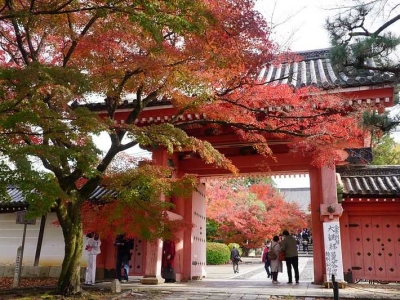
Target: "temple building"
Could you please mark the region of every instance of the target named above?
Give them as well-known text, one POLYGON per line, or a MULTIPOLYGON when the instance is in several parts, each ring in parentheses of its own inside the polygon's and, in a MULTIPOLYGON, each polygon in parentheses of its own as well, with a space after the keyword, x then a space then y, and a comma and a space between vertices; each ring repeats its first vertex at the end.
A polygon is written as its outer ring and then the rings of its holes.
MULTIPOLYGON (((317 167, 311 164, 313 158, 289 151, 288 141, 272 140, 270 146, 276 160, 261 156, 229 132, 223 135, 215 134, 212 129, 205 125, 186 129, 190 135, 206 140, 233 162, 242 176, 261 175, 278 176, 292 174, 308 174, 310 181, 309 195, 312 220, 314 275, 314 283, 326 282, 333 273, 337 279, 355 282, 362 279, 386 281, 400 281, 400 167, 373 167, 367 166, 373 157, 368 138, 356 145, 341 145, 337 150, 342 158, 335 167, 317 167), (268 165, 268 174, 260 169, 260 163, 268 165)), ((383 108, 394 106, 395 90, 393 75, 386 73, 345 74, 335 72, 329 59, 329 49, 301 52, 302 60, 277 66, 267 65, 262 67, 259 76, 260 81, 290 85, 294 88, 313 86, 320 88, 320 94, 340 93, 350 109, 357 109, 357 104, 366 104, 383 108)), ((177 177, 189 172, 198 176, 197 188, 188 199, 177 198, 165 199, 176 205, 168 213, 171 219, 181 219, 194 224, 191 232, 183 231, 175 232, 179 240, 174 246, 175 256, 174 265, 177 281, 206 278, 206 204, 207 182, 213 178, 231 175, 226 171, 207 164, 188 150, 184 150, 170 154, 164 149, 152 149, 153 162, 162 166, 174 166, 177 177)), ((41 249, 38 265, 44 268, 61 265, 64 248, 61 230, 52 224, 55 220, 55 214, 51 212, 35 225, 28 225, 26 253, 24 257, 24 264, 32 266, 37 259, 37 248, 41 249)), ((20 243, 22 227, 15 223, 15 212, 27 208, 16 187, 10 188, 11 202, 0 206, 0 265, 11 265, 15 260, 16 249, 20 243)), ((155 244, 136 237, 132 257, 130 275, 141 279, 143 284, 156 284, 162 282, 161 271, 163 240, 158 240, 155 244)), ((176 113, 167 99, 159 99, 144 109, 135 123, 137 127, 169 121, 176 113)), ((102 242, 102 251, 97 260, 99 277, 113 278, 115 271, 115 248, 111 240, 102 242)), ((117 109, 115 116, 118 122, 122 124, 134 103, 128 101, 117 109)), ((87 106, 101 116, 107 114, 103 103, 93 103, 87 106)), ((107 190, 99 186, 88 200, 100 198, 107 190)), ((202 115, 188 113, 181 116, 182 120, 202 119, 202 115)), ((264 109, 272 111, 283 108, 270 106, 264 109)))

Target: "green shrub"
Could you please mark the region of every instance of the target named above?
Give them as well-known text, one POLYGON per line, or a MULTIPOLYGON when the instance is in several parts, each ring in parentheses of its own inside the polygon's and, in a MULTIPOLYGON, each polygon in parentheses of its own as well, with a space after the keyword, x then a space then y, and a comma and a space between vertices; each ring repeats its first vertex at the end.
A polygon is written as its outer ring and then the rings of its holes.
POLYGON ((228 244, 229 250, 230 251, 232 251, 233 246, 237 247, 235 248, 238 249, 239 253, 239 254, 241 257, 243 253, 242 249, 241 249, 239 244, 235 243, 230 243, 228 244))
POLYGON ((206 261, 208 265, 214 265, 225 264, 229 262, 230 258, 230 250, 228 246, 224 244, 220 243, 211 242, 207 242, 206 245, 206 261))

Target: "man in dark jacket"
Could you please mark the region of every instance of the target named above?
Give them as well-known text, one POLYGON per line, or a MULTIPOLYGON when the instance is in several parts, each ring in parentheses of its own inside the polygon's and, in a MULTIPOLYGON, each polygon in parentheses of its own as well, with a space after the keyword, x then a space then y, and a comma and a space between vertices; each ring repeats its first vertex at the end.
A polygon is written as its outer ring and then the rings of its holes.
POLYGON ((293 265, 293 267, 295 275, 295 280, 297 285, 299 282, 299 278, 298 259, 298 255, 297 246, 295 238, 291 236, 287 230, 283 230, 283 239, 280 243, 281 249, 281 251, 284 251, 285 255, 287 270, 288 276, 288 280, 289 278, 288 284, 292 284, 292 271, 291 269, 293 265))
POLYGON ((114 243, 114 244, 117 248, 117 252, 116 273, 117 279, 122 282, 128 282, 128 278, 130 267, 130 262, 132 254, 131 252, 133 248, 133 240, 131 239, 126 238, 125 235, 121 234, 122 235, 118 235, 114 243), (121 267, 122 269, 123 267, 124 271, 123 279, 121 281, 121 267))
POLYGON ((232 262, 233 266, 234 273, 239 273, 239 261, 241 261, 238 249, 234 246, 233 246, 231 251, 231 255, 230 258, 232 262))

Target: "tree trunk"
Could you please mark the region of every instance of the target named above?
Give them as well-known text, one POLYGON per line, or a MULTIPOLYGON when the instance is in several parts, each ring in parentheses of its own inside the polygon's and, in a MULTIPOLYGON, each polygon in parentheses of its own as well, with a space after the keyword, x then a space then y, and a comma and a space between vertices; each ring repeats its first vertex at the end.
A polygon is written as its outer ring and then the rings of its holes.
POLYGON ((80 213, 75 213, 75 215, 69 215, 70 221, 72 222, 63 222, 59 220, 63 231, 65 246, 65 256, 63 261, 61 273, 58 282, 58 290, 63 295, 77 294, 81 292, 81 284, 80 280, 83 239, 82 222, 80 217, 80 213))
POLYGON ((248 257, 249 255, 250 249, 242 247, 242 256, 244 257, 248 257))

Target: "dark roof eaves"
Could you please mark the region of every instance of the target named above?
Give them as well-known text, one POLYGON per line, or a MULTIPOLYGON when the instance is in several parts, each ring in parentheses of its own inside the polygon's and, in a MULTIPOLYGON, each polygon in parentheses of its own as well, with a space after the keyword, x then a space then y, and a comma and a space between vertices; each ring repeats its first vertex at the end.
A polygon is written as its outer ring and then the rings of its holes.
POLYGON ((340 174, 342 178, 344 177, 374 176, 380 176, 384 175, 388 176, 395 175, 400 175, 400 165, 367 165, 365 166, 337 166, 336 171, 340 174))

